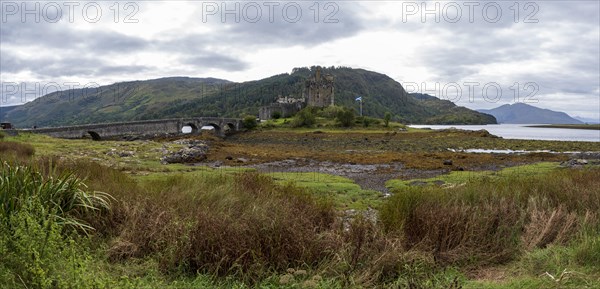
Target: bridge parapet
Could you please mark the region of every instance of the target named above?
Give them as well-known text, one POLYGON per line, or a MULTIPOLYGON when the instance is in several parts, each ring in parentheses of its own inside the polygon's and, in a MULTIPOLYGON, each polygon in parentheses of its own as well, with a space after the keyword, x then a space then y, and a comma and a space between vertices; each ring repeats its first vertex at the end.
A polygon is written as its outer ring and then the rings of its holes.
POLYGON ((213 126, 216 134, 222 136, 242 129, 242 120, 233 118, 202 117, 195 118, 184 118, 170 119, 148 120, 123 122, 104 123, 81 125, 54 127, 30 129, 24 129, 19 131, 38 133, 60 138, 67 138, 72 139, 90 136, 97 141, 104 138, 112 138, 122 136, 141 136, 146 137, 150 136, 173 135, 183 134, 181 129, 185 126, 192 126, 192 133, 198 133, 203 126, 213 126))

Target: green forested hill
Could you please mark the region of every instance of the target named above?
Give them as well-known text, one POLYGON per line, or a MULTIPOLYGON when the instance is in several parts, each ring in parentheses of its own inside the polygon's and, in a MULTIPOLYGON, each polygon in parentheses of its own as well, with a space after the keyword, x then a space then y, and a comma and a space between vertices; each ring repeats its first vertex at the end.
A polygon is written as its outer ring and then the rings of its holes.
MULTIPOLYGON (((237 117, 244 114, 257 114, 259 106, 271 103, 279 95, 301 97, 305 80, 315 71, 316 67, 309 68, 295 68, 291 74, 286 73, 255 81, 236 83, 225 80, 210 78, 196 78, 178 77, 118 83, 93 89, 78 89, 52 93, 7 112, 5 118, 18 127, 28 127, 34 125, 39 127, 104 122, 192 116, 226 116, 237 117)), ((357 96, 362 96, 364 101, 363 113, 375 117, 382 117, 386 111, 390 111, 396 120, 409 123, 464 124, 478 124, 495 123, 495 119, 491 116, 474 111, 434 97, 407 93, 400 84, 386 75, 366 70, 343 67, 322 68, 322 72, 335 75, 335 104, 358 108, 358 104, 355 100, 357 96)))

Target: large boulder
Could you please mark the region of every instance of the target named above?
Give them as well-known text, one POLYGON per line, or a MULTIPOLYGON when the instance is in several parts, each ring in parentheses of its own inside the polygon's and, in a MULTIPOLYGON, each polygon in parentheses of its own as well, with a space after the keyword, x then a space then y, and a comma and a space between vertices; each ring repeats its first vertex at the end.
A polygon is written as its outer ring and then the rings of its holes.
POLYGON ((173 143, 188 145, 187 146, 177 151, 173 152, 169 151, 165 153, 163 157, 161 158, 161 162, 165 164, 170 163, 194 163, 201 162, 206 160, 209 147, 206 143, 196 140, 179 140, 173 143))

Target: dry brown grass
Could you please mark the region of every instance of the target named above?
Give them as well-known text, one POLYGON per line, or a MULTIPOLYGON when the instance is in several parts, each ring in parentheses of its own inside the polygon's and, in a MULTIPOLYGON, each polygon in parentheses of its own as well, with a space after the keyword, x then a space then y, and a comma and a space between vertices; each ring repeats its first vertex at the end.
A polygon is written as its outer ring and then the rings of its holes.
POLYGON ((110 259, 114 261, 147 256, 153 253, 157 253, 166 250, 171 243, 179 238, 182 228, 181 226, 177 226, 176 218, 170 210, 151 201, 146 199, 138 199, 140 200, 128 201, 117 204, 114 210, 118 211, 117 215, 107 216, 111 219, 120 218, 109 223, 116 224, 120 227, 115 233, 119 236, 112 241, 112 245, 109 249, 108 254, 110 259))
POLYGON ((195 223, 190 232, 190 246, 178 251, 176 259, 187 264, 191 270, 207 271, 219 275, 251 271, 263 271, 267 268, 282 270, 291 267, 312 266, 329 257, 335 249, 337 244, 326 232, 331 229, 335 219, 331 206, 321 206, 297 188, 289 187, 277 187, 267 178, 253 174, 243 174, 236 178, 234 192, 241 195, 234 200, 220 201, 210 204, 205 204, 196 211, 195 223))
POLYGON ((568 243, 573 237, 585 227, 592 226, 598 221, 597 213, 589 211, 582 215, 572 211, 570 212, 562 206, 552 209, 539 208, 538 204, 532 204, 529 209, 528 215, 529 219, 528 223, 525 225, 522 237, 523 246, 529 250, 536 248, 543 248, 550 244, 559 244, 563 245, 568 243))
POLYGON ((438 202, 432 201, 417 206, 404 225, 403 233, 407 240, 406 245, 408 249, 416 249, 421 251, 432 252, 435 262, 443 265, 475 262, 480 265, 502 263, 511 259, 518 250, 518 240, 514 234, 522 222, 518 207, 511 201, 504 201, 494 204, 482 204, 478 205, 460 204, 440 206, 438 202))
POLYGON ((433 253, 436 263, 480 266, 506 263, 522 250, 530 250, 534 248, 542 248, 550 244, 565 244, 577 237, 585 228, 596 228, 598 223, 597 212, 600 207, 600 170, 595 169, 587 170, 564 170, 551 173, 547 175, 523 177, 515 175, 492 183, 487 180, 472 183, 462 187, 451 189, 444 189, 436 187, 420 188, 412 188, 395 194, 390 201, 385 204, 382 210, 382 220, 387 232, 404 237, 406 249, 433 253))
POLYGON ((0 157, 3 159, 13 159, 24 160, 29 158, 34 155, 35 151, 34 147, 29 144, 17 142, 9 141, 0 141, 0 157))
POLYGON ((245 173, 237 176, 215 176, 208 180, 197 180, 180 176, 152 182, 153 191, 146 191, 142 194, 125 199, 115 209, 120 212, 115 215, 123 219, 110 223, 118 223, 120 228, 109 251, 110 258, 115 261, 135 257, 156 256, 165 271, 182 270, 190 272, 204 272, 219 276, 234 275, 252 279, 273 270, 284 270, 290 267, 313 266, 330 257, 339 245, 336 238, 332 238, 331 232, 336 221, 335 212, 331 205, 319 202, 298 188, 277 186, 270 178, 250 173, 245 173))

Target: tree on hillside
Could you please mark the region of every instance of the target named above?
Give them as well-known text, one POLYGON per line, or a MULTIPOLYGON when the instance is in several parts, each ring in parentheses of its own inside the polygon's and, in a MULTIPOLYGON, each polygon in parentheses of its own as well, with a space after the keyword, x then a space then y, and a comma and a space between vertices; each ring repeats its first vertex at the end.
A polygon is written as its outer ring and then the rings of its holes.
POLYGON ((392 116, 390 112, 389 111, 384 114, 384 123, 385 127, 388 127, 389 125, 389 121, 390 121, 392 116))

